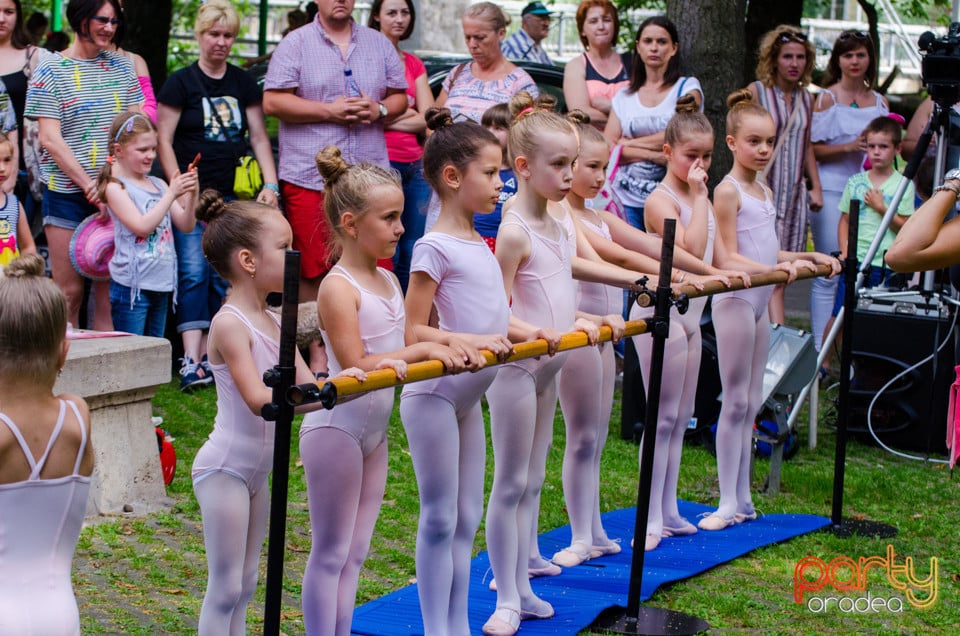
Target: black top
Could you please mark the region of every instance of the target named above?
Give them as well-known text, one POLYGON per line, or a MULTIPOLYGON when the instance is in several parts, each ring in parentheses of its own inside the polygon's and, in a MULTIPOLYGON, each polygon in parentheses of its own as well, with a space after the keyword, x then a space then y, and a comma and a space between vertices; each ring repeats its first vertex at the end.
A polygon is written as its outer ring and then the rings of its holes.
POLYGON ((246 108, 262 102, 262 94, 254 79, 238 67, 228 63, 225 75, 219 79, 208 77, 195 63, 170 75, 157 96, 158 102, 180 110, 180 116, 173 140, 173 147, 179 169, 183 172, 199 151, 202 156, 198 165, 200 189, 215 188, 224 196, 233 196, 234 173, 238 158, 244 154, 247 146, 245 140, 247 129, 246 108), (213 112, 219 114, 219 122, 213 112))

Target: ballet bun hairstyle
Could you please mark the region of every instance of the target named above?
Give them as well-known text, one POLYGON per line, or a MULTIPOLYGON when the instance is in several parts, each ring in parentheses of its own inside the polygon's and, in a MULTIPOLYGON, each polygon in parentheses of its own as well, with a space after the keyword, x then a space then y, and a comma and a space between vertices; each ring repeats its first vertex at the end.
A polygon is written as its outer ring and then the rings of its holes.
POLYGON ((203 232, 202 247, 203 254, 212 267, 226 280, 233 280, 235 276, 231 267, 231 258, 238 249, 258 250, 263 232, 263 220, 268 212, 277 212, 274 208, 252 201, 236 201, 226 202, 218 190, 206 189, 200 194, 195 213, 197 220, 207 223, 207 229, 203 232))
POLYGON ((728 111, 726 118, 726 130, 728 135, 735 137, 738 133, 743 120, 747 116, 765 117, 770 118, 769 112, 755 100, 752 93, 747 88, 742 88, 731 93, 726 100, 728 111))
POLYGON ((508 136, 508 158, 512 167, 518 156, 535 156, 542 135, 574 133, 571 123, 554 111, 557 101, 553 96, 545 95, 534 99, 528 91, 522 90, 512 96, 509 105, 513 119, 508 136))
POLYGON ((566 115, 567 120, 572 124, 579 138, 581 146, 586 142, 598 143, 608 145, 606 139, 600 131, 592 125, 590 115, 580 109, 575 109, 568 112, 566 115))
POLYGON ((372 203, 371 194, 375 188, 386 185, 395 187, 402 190, 400 179, 396 172, 368 162, 349 164, 345 161, 339 148, 334 145, 328 145, 316 154, 315 160, 318 171, 324 180, 324 210, 333 229, 330 248, 331 259, 337 257, 342 249, 341 241, 344 234, 342 215, 349 210, 359 217, 367 212, 372 203))
POLYGON ((500 147, 497 139, 491 132, 481 125, 469 120, 455 123, 449 109, 432 107, 425 112, 427 128, 432 131, 425 144, 423 159, 424 176, 432 188, 440 194, 442 185, 442 171, 445 166, 452 165, 462 174, 466 172, 469 164, 478 158, 482 150, 488 145, 500 147))
POLYGON ((0 377, 16 374, 17 378, 28 378, 37 382, 51 385, 55 382, 62 345, 66 337, 67 321, 67 311, 66 300, 62 292, 51 279, 45 276, 45 262, 38 254, 25 254, 11 261, 6 267, 0 280, 0 377))
POLYGON ((676 146, 692 135, 705 134, 713 135, 713 128, 706 116, 701 112, 693 94, 689 93, 677 99, 674 116, 670 119, 664 133, 664 142, 671 146, 676 146))

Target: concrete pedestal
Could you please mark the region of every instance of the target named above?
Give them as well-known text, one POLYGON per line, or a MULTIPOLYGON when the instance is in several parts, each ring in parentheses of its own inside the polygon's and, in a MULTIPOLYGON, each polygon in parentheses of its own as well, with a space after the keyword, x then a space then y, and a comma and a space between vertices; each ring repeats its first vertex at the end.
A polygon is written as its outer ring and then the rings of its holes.
POLYGON ((166 339, 137 336, 121 336, 105 338, 72 340, 66 365, 55 386, 55 393, 74 393, 86 399, 91 411, 91 438, 95 453, 95 466, 86 515, 120 514, 124 513, 145 514, 161 507, 166 500, 155 432, 151 423, 152 411, 151 401, 158 386, 169 382, 171 377, 171 345, 166 339))

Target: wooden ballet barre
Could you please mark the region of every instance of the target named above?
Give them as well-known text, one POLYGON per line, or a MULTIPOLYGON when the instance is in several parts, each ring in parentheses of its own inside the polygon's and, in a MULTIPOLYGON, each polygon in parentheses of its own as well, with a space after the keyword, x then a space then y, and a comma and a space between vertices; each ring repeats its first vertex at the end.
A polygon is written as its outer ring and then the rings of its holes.
MULTIPOLYGON (((400 380, 393 369, 379 369, 367 373, 364 382, 352 377, 338 377, 320 382, 295 385, 289 388, 286 395, 288 402, 293 405, 319 402, 327 409, 332 408, 340 398, 350 395, 440 377, 447 374, 443 365, 439 360, 429 360, 410 364, 404 380, 400 380)), ((538 339, 515 344, 512 353, 504 362, 510 362, 548 354, 548 346, 546 340, 538 339)), ((574 331, 561 336, 557 352, 588 346, 587 335, 582 331, 574 331)), ((646 319, 627 321, 624 337, 647 333, 648 327, 646 319)), ((496 356, 488 350, 481 350, 488 367, 500 364, 496 356)), ((611 341, 612 333, 609 326, 601 326, 598 342, 611 341)))
MULTIPOLYGON (((693 298, 717 294, 730 291, 741 290, 746 288, 740 279, 732 279, 729 287, 718 281, 712 281, 705 283, 703 289, 699 290, 690 284, 685 284, 677 290, 678 293, 693 298)), ((785 283, 787 279, 787 273, 782 271, 775 271, 751 276, 751 288, 755 287, 785 283)), ((802 269, 798 274, 796 280, 812 278, 829 275, 832 270, 828 265, 818 265, 816 271, 802 269)))

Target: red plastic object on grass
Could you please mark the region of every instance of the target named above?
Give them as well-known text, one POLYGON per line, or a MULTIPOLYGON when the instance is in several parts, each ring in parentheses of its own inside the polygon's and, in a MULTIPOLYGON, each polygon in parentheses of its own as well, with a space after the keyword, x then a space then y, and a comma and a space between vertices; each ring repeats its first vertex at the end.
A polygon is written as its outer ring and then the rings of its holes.
POLYGON ((159 427, 155 428, 158 443, 161 468, 165 485, 169 485, 172 481, 174 477, 176 466, 176 454, 172 443, 166 439, 167 435, 165 431, 159 427))

